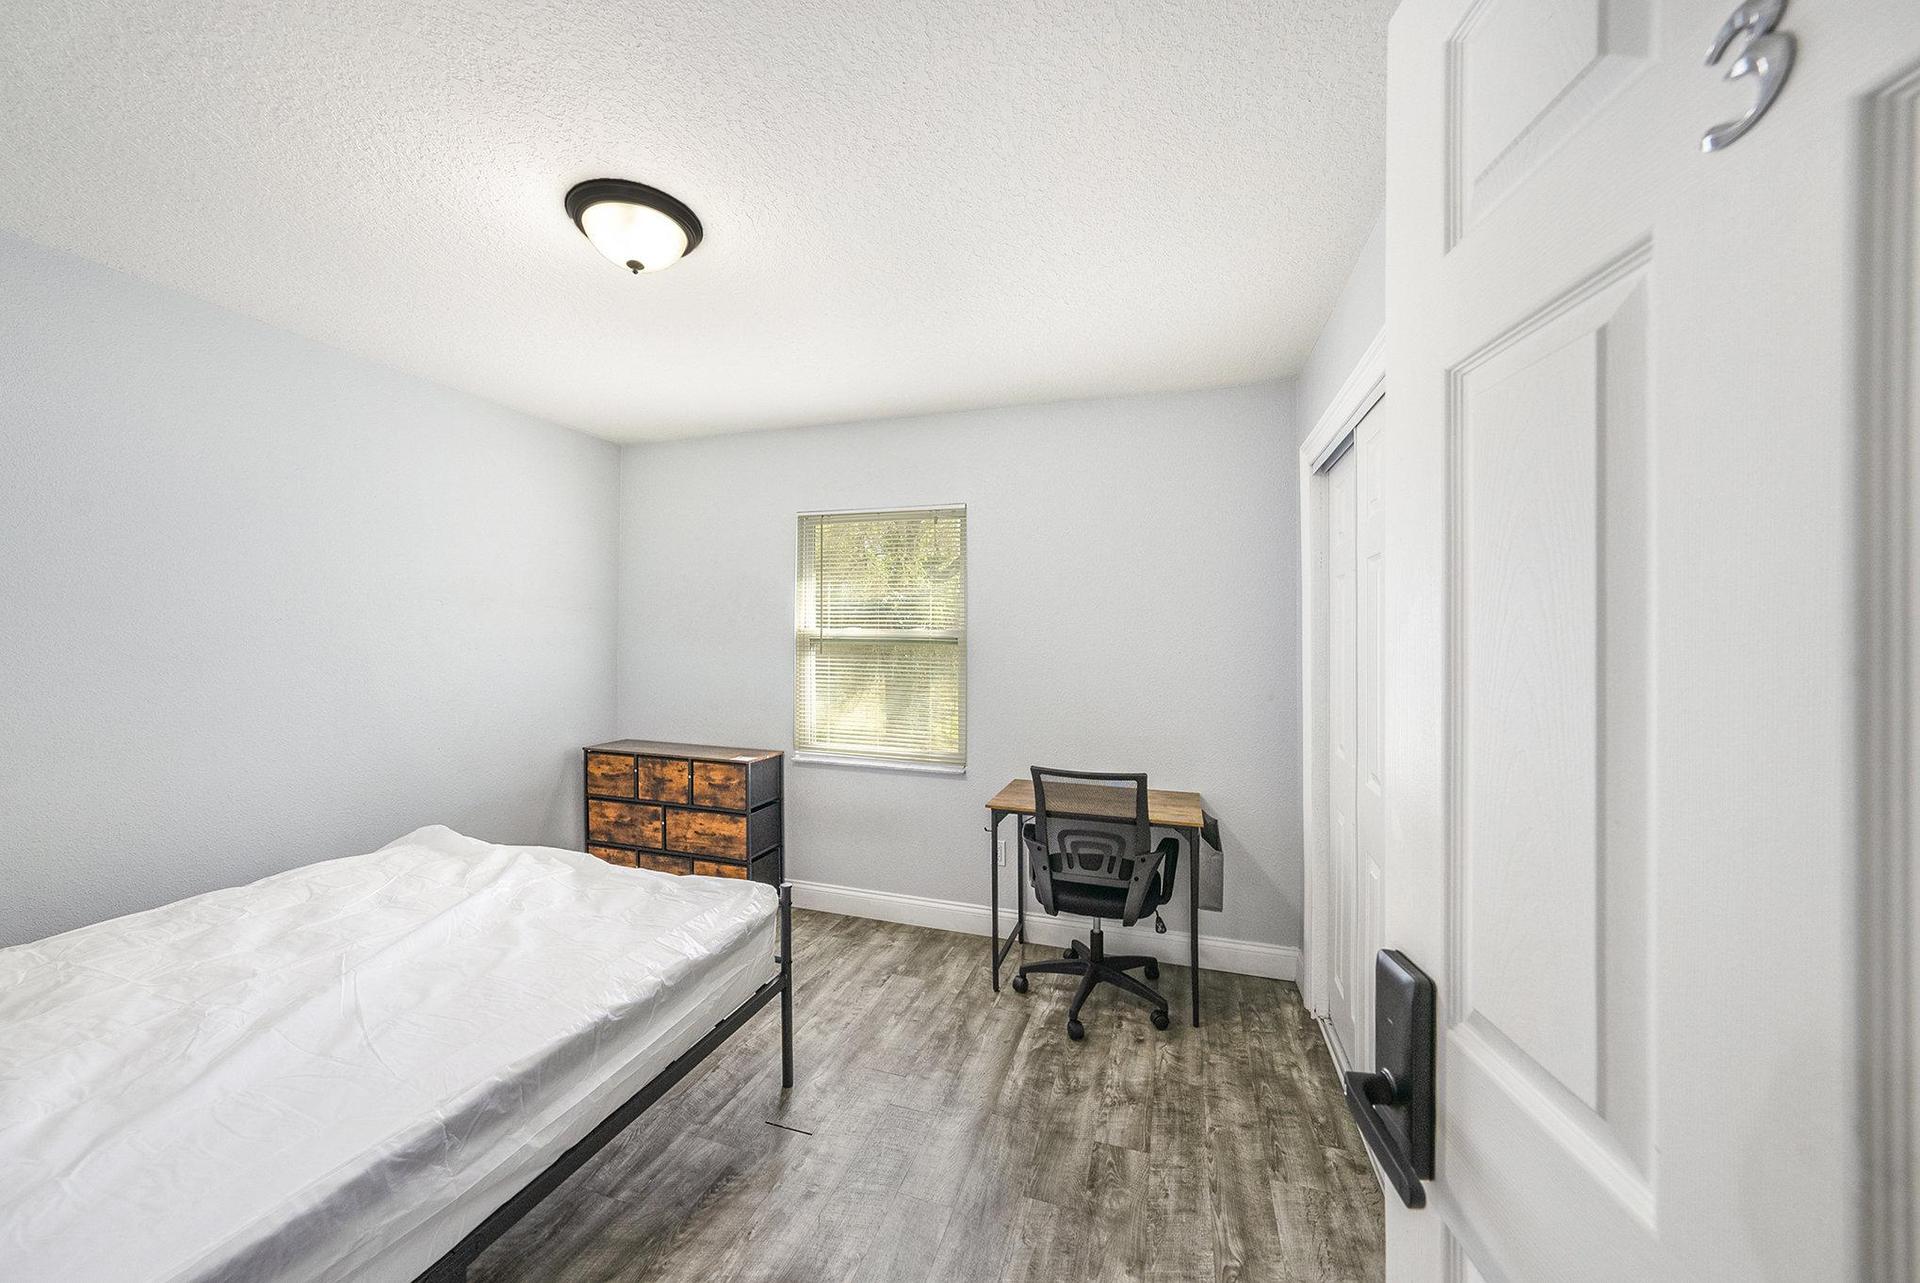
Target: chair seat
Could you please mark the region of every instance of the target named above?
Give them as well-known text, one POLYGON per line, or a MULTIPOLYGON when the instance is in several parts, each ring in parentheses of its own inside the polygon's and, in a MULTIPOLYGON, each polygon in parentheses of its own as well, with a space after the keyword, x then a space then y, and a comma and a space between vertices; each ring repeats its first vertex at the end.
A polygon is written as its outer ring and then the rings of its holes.
MULTIPOLYGON (((1102 919, 1117 920, 1123 917, 1128 888, 1123 885, 1103 885, 1069 881, 1062 877, 1055 877, 1054 888, 1056 905, 1059 911, 1075 915, 1102 919)), ((1164 902, 1160 894, 1160 876, 1157 872, 1148 883, 1145 905, 1154 907, 1164 902)))

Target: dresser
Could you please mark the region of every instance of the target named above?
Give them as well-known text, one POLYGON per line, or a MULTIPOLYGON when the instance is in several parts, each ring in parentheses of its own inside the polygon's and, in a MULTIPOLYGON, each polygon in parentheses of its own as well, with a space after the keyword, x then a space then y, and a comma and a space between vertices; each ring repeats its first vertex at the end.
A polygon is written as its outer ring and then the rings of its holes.
POLYGON ((749 878, 777 885, 783 880, 782 751, 640 740, 619 740, 584 748, 585 829, 587 851, 611 863, 672 873, 749 878))

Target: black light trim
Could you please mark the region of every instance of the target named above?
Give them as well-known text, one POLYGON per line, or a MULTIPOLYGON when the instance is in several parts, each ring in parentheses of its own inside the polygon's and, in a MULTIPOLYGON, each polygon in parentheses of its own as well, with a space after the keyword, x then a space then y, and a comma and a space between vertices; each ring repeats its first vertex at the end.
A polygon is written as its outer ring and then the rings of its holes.
POLYGON ((564 200, 566 212, 584 236, 585 231, 581 221, 584 212, 593 205, 608 201, 646 206, 664 213, 680 225, 687 238, 687 245, 682 257, 691 254, 703 239, 703 229, 699 219, 688 206, 669 194, 646 185, 622 179, 600 178, 581 182, 568 191, 564 200))

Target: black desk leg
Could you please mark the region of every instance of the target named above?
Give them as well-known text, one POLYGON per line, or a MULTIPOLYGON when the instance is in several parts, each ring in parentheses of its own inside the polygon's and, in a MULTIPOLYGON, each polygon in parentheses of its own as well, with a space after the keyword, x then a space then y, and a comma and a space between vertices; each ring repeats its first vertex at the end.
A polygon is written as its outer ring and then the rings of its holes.
POLYGON ((1190 973, 1192 1024, 1196 1028, 1200 1027, 1200 899, 1199 888, 1201 832, 1198 828, 1185 830, 1190 859, 1189 894, 1190 973))
POLYGON ((1014 889, 1017 909, 1016 932, 1023 949, 1027 943, 1025 924, 1025 907, 1027 880, 1025 868, 1024 819, 1016 816, 1014 835, 1016 854, 1016 881, 1014 889))
POLYGON ((1017 942, 1025 944, 1024 921, 1024 899, 1017 879, 1014 891, 1019 908, 1016 928, 1002 941, 998 938, 998 891, 999 887, 997 834, 1001 819, 1007 813, 993 812, 990 827, 990 858, 992 862, 992 885, 990 937, 993 942, 991 956, 994 992, 999 991, 999 973, 1002 964, 1017 942))
POLYGON ((1001 957, 998 935, 998 890, 999 886, 997 832, 1001 817, 999 812, 990 812, 989 837, 989 860, 991 884, 990 905, 990 947, 989 951, 992 991, 999 992, 999 969, 1001 957))

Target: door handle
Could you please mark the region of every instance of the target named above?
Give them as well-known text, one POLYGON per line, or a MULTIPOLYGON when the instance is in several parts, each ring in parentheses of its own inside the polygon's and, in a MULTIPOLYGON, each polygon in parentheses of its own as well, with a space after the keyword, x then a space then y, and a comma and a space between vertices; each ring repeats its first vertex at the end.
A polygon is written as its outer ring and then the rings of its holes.
POLYGON ((1346 1101, 1363 1138, 1407 1208, 1425 1206, 1423 1181, 1434 1176, 1435 1090, 1435 1005, 1433 981, 1398 950, 1381 950, 1376 959, 1375 1070, 1347 1072, 1344 1079, 1346 1101))

